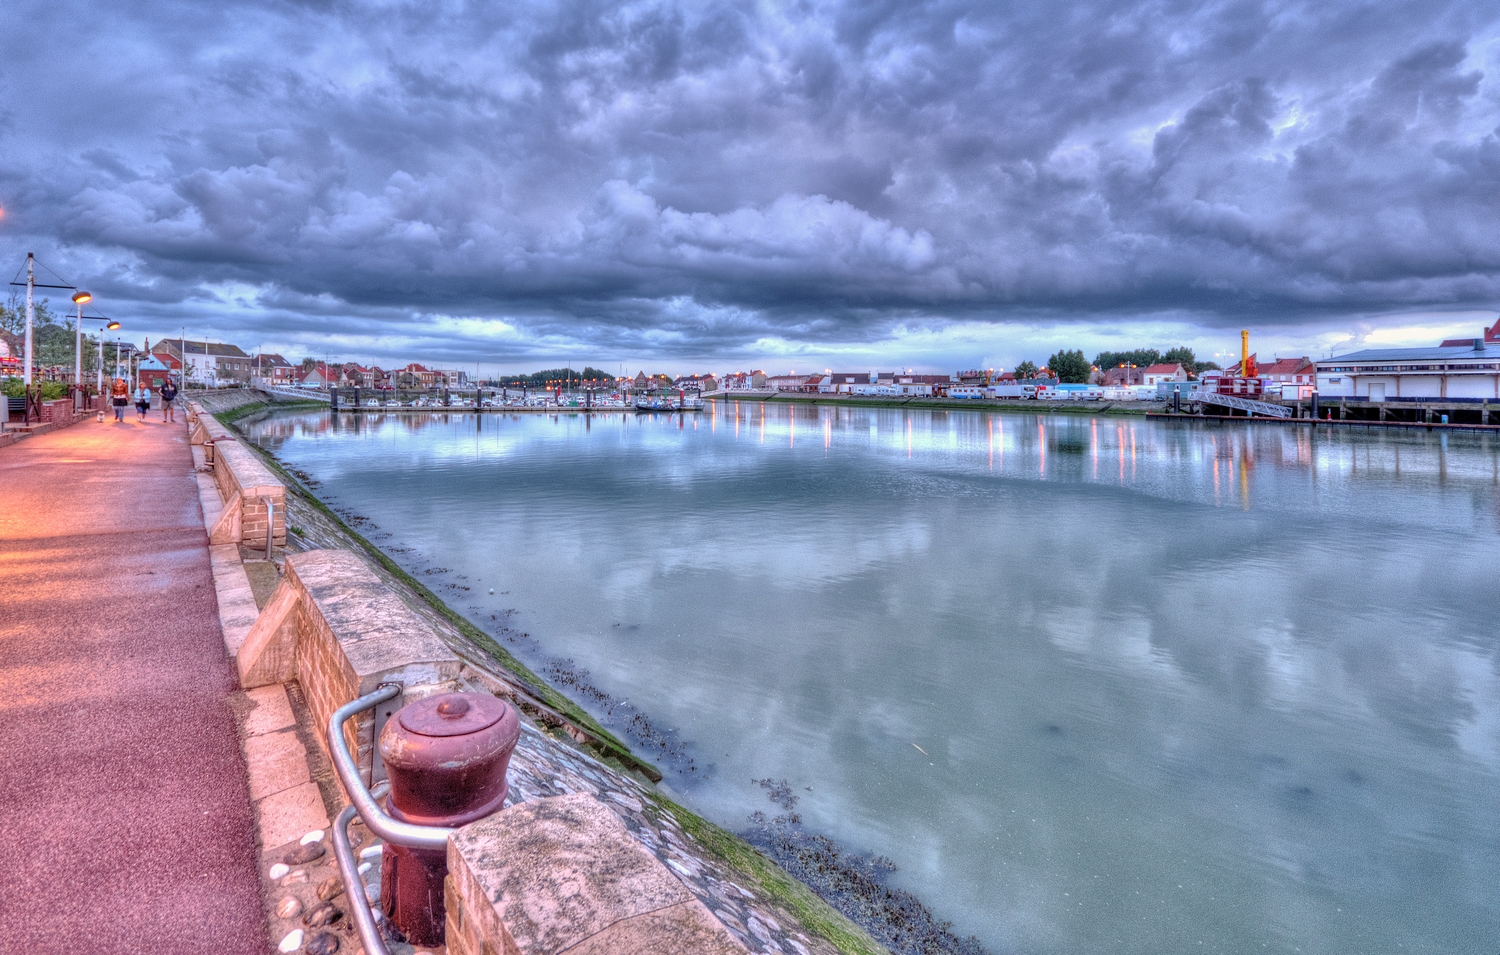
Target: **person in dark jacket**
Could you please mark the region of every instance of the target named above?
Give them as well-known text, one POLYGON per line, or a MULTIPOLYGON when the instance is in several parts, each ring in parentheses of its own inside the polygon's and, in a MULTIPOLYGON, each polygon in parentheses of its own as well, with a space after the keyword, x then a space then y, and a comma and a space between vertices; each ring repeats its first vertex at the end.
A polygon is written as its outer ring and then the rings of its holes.
POLYGON ((161 401, 163 422, 175 422, 175 412, 173 403, 179 391, 170 376, 163 384, 159 391, 161 401))

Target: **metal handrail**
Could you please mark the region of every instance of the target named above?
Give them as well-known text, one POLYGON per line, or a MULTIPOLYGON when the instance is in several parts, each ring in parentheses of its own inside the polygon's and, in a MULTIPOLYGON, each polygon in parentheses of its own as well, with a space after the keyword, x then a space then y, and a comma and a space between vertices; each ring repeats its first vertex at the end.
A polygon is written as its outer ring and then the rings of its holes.
POLYGON ((335 769, 354 807, 367 827, 376 835, 387 842, 410 848, 445 851, 448 837, 457 831, 455 828, 417 825, 394 819, 382 810, 360 777, 358 768, 344 741, 343 725, 349 718, 399 695, 404 687, 398 683, 382 683, 376 690, 340 707, 331 715, 327 729, 327 738, 335 769))
POLYGON ((369 902, 348 835, 348 826, 357 813, 371 833, 387 842, 411 848, 444 850, 453 828, 415 825, 396 820, 380 809, 375 792, 365 787, 343 737, 343 725, 350 718, 399 695, 404 687, 399 683, 382 683, 377 689, 337 709, 328 720, 327 737, 335 769, 351 801, 337 816, 331 831, 334 852, 361 942, 367 955, 391 955, 369 902))
POLYGON ((353 805, 345 807, 337 816, 332 829, 332 839, 336 860, 344 883, 356 929, 365 952, 369 955, 391 955, 379 929, 363 883, 348 835, 347 827, 356 815, 356 809, 353 805))
POLYGON ((267 512, 267 527, 266 560, 271 562, 274 558, 273 546, 274 542, 274 532, 275 510, 274 500, 267 496, 262 498, 266 506, 267 512))

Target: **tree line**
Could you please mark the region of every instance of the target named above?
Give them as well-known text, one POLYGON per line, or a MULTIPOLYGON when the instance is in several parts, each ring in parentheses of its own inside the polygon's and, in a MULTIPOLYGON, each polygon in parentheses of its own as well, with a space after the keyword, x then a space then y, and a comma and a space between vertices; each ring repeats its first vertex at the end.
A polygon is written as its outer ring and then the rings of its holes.
MULTIPOLYGON (((1127 364, 1142 368, 1157 364, 1181 364, 1186 372, 1195 377, 1202 372, 1220 368, 1216 362, 1197 360, 1191 348, 1180 346, 1163 352, 1150 348, 1142 348, 1125 351, 1101 351, 1090 363, 1082 350, 1061 350, 1049 357, 1046 368, 1061 383, 1087 383, 1095 367, 1102 373, 1119 366, 1127 364)), ((1042 370, 1029 360, 1024 360, 1015 367, 1014 372, 1017 378, 1033 378, 1042 370)))
POLYGON ((576 384, 581 384, 587 381, 613 381, 615 376, 593 367, 585 366, 582 370, 563 368, 546 369, 527 375, 518 375, 502 376, 492 379, 497 384, 509 387, 546 387, 551 383, 571 381, 576 384))

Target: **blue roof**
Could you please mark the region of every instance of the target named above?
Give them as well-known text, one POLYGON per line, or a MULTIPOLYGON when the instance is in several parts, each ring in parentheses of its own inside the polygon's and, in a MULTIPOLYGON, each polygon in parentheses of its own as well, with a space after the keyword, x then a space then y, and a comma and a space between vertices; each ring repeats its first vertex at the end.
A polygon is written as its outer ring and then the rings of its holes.
POLYGON ((1500 345, 1491 353, 1486 349, 1476 349, 1471 345, 1459 346, 1380 349, 1369 349, 1321 360, 1317 364, 1353 362, 1381 362, 1424 361, 1500 358, 1500 345))

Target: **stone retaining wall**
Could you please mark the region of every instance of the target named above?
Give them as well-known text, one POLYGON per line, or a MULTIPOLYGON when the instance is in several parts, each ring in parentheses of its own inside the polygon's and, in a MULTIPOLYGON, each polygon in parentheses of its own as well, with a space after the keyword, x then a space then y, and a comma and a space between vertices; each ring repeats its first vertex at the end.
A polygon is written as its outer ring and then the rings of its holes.
POLYGON ((286 540, 285 487, 252 451, 240 444, 236 436, 195 401, 189 401, 190 441, 195 445, 211 445, 213 449, 211 459, 213 477, 225 506, 226 518, 210 528, 210 543, 242 543, 248 546, 265 546, 268 531, 267 498, 275 509, 269 530, 274 544, 285 546, 286 540))
MULTIPOLYGON (((387 682, 400 682, 405 688, 403 696, 385 705, 390 712, 429 694, 456 690, 462 663, 446 644, 351 552, 335 550, 315 550, 286 557, 283 577, 238 652, 237 661, 242 686, 247 689, 297 679, 301 685, 321 739, 333 711, 387 682)), ((367 712, 345 724, 346 741, 367 786, 384 777, 375 757, 375 725, 382 713, 367 712)))

